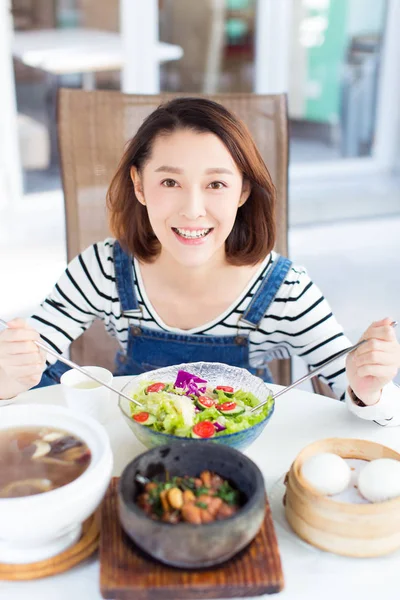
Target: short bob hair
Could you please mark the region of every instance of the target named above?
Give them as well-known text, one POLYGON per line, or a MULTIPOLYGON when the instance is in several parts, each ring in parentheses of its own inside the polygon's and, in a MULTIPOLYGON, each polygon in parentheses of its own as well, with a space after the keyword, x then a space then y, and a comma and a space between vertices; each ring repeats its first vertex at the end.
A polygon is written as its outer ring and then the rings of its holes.
POLYGON ((131 167, 135 166, 140 173, 151 154, 152 145, 157 136, 170 134, 178 130, 187 129, 201 133, 211 132, 220 138, 230 153, 238 168, 251 186, 251 192, 246 202, 239 208, 233 228, 225 243, 226 256, 228 263, 236 265, 253 265, 263 260, 273 248, 276 236, 275 215, 275 189, 267 168, 245 124, 220 104, 204 98, 181 97, 162 104, 146 118, 127 147, 107 192, 107 204, 109 212, 109 221, 112 233, 133 256, 145 262, 152 262, 159 254, 161 246, 152 229, 148 216, 146 207, 137 200, 130 174, 131 167))

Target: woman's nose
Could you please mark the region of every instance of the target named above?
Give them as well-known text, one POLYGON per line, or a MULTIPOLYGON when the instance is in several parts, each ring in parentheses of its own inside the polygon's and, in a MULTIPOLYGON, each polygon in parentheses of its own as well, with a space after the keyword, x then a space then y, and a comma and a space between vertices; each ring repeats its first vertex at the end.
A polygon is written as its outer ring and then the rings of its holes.
POLYGON ((185 195, 180 211, 180 215, 185 217, 189 220, 194 220, 198 218, 206 215, 206 211, 204 199, 201 190, 193 188, 185 195))

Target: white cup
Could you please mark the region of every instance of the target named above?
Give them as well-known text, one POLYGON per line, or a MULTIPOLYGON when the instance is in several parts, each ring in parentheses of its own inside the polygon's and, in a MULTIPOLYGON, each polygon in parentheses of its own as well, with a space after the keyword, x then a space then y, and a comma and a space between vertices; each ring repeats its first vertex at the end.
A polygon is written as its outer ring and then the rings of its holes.
MULTIPOLYGON (((72 369, 61 375, 60 381, 67 406, 73 410, 93 417, 102 422, 106 422, 112 403, 111 395, 118 397, 105 387, 88 378, 78 370, 72 369)), ((108 385, 112 385, 113 377, 112 373, 105 368, 93 366, 86 366, 83 368, 91 373, 108 385)))

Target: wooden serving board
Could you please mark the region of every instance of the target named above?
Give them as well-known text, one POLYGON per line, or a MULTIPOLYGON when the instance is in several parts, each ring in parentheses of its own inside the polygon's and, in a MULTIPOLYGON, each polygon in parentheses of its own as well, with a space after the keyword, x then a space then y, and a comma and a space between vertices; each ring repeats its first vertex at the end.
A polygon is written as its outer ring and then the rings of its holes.
POLYGON ((100 544, 100 587, 103 598, 119 600, 167 600, 245 597, 276 593, 283 589, 284 583, 279 552, 270 509, 268 502, 265 520, 261 529, 252 543, 234 557, 225 563, 216 567, 199 570, 185 570, 167 566, 155 560, 138 548, 123 531, 119 523, 117 505, 117 488, 118 478, 113 478, 102 505, 100 544))
POLYGON ((99 526, 100 518, 99 511, 97 511, 83 523, 81 538, 74 545, 57 555, 38 562, 26 564, 8 564, 0 563, 0 580, 18 581, 29 580, 47 577, 61 573, 70 569, 90 556, 97 550, 99 542, 99 526))

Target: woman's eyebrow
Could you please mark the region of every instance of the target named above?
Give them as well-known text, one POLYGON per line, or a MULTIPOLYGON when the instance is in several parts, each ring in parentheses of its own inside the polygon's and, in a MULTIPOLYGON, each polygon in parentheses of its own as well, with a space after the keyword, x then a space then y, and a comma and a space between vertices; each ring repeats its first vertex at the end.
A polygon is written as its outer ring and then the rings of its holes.
POLYGON ((159 167, 154 171, 157 172, 165 172, 177 174, 182 174, 183 172, 183 170, 179 168, 171 166, 165 165, 159 167))
POLYGON ((210 168, 205 171, 205 174, 223 174, 234 175, 234 173, 230 170, 226 168, 210 168))
MULTIPOLYGON (((177 174, 183 174, 183 169, 167 165, 162 165, 155 170, 155 172, 163 172, 177 174)), ((235 175, 232 171, 226 168, 213 167, 205 170, 205 174, 209 175, 210 174, 222 174, 235 175)))

